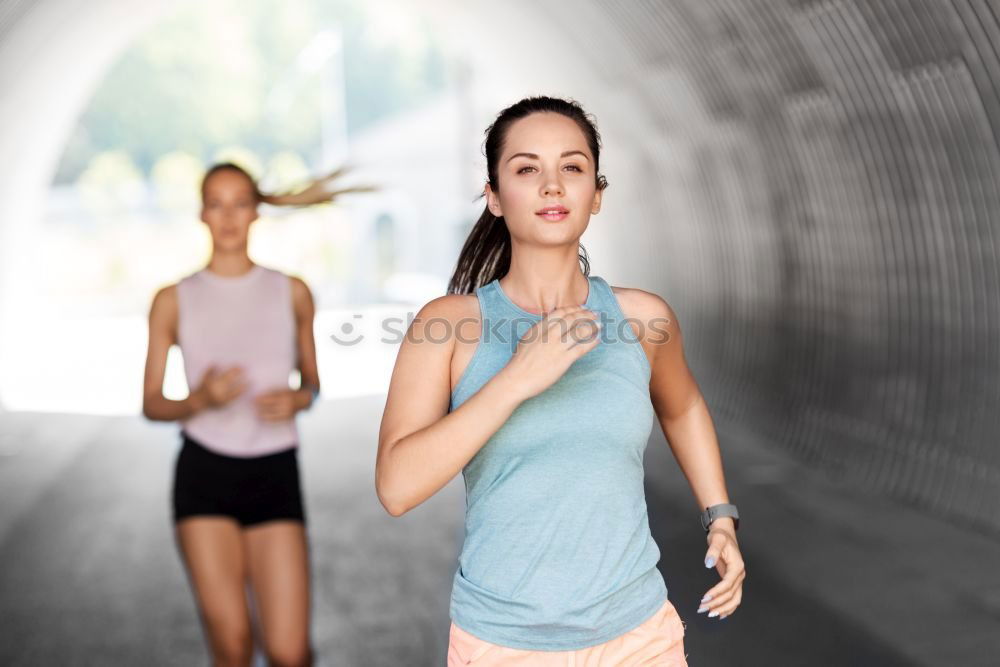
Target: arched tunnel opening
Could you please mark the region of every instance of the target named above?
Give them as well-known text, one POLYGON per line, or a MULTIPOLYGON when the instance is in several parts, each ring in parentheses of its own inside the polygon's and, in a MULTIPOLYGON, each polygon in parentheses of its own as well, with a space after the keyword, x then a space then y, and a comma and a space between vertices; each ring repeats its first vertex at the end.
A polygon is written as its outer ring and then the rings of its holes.
MULTIPOLYGON (((216 80, 181 71, 176 82, 244 90, 228 73, 266 66, 272 77, 249 105, 280 101, 258 124, 260 171, 287 179, 347 162, 357 164, 357 177, 387 184, 381 192, 312 213, 265 212, 253 251, 261 261, 304 276, 319 297, 316 333, 324 400, 301 419, 303 480, 310 517, 314 641, 321 664, 442 664, 448 639, 448 592, 462 538, 463 487, 458 479, 407 517, 388 518, 372 490, 378 429, 398 342, 345 346, 333 338, 352 317, 406 317, 443 290, 466 235, 483 206, 482 132, 500 109, 527 94, 549 94, 578 99, 599 122, 610 189, 583 237, 595 274, 664 296, 684 327, 685 353, 717 428, 730 492, 745 521, 738 536, 750 571, 742 612, 720 625, 695 614, 698 597, 713 579, 701 566, 704 545, 690 488, 657 426, 646 454, 646 497, 664 579, 687 627, 685 640, 691 664, 990 664, 1000 612, 1000 580, 988 565, 1000 557, 1000 353, 1000 269, 1000 5, 990 0, 647 0, 619 5, 594 2, 342 2, 252 3, 257 38, 291 34, 285 63, 248 61, 258 42, 230 42, 219 18, 237 5, 3 0, 0 4, 0 458, 0 603, 7 628, 0 649, 5 664, 192 664, 206 659, 199 623, 172 540, 166 507, 178 429, 139 416, 148 303, 156 289, 204 263, 207 249, 188 190, 177 210, 153 201, 155 163, 180 145, 134 160, 151 221, 84 207, 79 178, 94 161, 71 168, 66 155, 122 152, 113 138, 88 152, 77 145, 110 76, 149 42, 233 59, 216 80), (379 63, 359 58, 358 30, 372 30, 396 59, 379 63), (291 119, 314 125, 295 135, 291 119), (293 160, 280 144, 302 146, 293 160)), ((144 108, 125 91, 103 110, 110 125, 144 108)), ((213 149, 190 163, 175 157, 180 181, 223 154, 213 149)), ((202 120, 224 125, 247 105, 237 98, 202 120)), ((177 357, 167 389, 187 392, 177 357)))

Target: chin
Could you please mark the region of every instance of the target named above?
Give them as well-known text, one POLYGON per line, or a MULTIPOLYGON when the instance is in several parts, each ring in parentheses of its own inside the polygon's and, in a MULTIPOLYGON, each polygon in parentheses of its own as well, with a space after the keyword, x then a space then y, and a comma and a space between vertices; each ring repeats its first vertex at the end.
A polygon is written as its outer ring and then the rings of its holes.
POLYGON ((534 230, 536 237, 550 241, 558 241, 569 242, 580 237, 586 229, 586 226, 581 227, 568 220, 557 222, 545 222, 534 230))

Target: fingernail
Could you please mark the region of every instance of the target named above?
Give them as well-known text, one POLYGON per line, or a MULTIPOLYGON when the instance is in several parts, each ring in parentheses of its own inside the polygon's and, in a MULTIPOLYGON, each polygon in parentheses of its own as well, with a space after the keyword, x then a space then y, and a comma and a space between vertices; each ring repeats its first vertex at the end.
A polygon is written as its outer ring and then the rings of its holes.
POLYGON ((712 598, 711 594, 707 594, 702 598, 701 602, 706 602, 711 600, 712 598))
POLYGON ((706 568, 710 568, 714 566, 716 561, 714 557, 708 556, 705 561, 705 566, 706 568))
POLYGON ((714 617, 718 616, 719 611, 713 611, 708 614, 708 617, 714 617))
POLYGON ((708 608, 706 606, 702 606, 698 608, 697 613, 701 613, 705 612, 708 608))

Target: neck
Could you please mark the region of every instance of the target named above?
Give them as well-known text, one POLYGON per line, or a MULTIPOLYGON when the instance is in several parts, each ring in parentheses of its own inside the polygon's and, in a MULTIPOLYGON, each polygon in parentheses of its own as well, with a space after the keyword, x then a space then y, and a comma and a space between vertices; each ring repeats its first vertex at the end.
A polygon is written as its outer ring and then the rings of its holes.
POLYGON ((254 264, 248 255, 245 249, 238 251, 226 251, 214 250, 207 267, 208 270, 215 274, 220 276, 233 277, 243 275, 253 269, 254 264))
POLYGON ((548 248, 525 248, 514 245, 512 249, 510 270, 500 281, 502 290, 513 302, 526 311, 541 314, 562 306, 582 305, 589 296, 589 283, 579 267, 578 248, 575 243, 572 247, 548 248))

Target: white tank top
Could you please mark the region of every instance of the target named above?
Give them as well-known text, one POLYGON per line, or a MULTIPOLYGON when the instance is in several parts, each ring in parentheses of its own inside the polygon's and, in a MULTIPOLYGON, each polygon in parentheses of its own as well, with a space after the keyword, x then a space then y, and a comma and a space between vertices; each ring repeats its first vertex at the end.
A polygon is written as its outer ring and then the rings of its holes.
POLYGON ((254 405, 255 396, 268 391, 288 388, 290 376, 296 361, 296 330, 289 276, 255 264, 250 271, 240 276, 224 277, 203 269, 182 279, 177 286, 179 313, 178 335, 188 386, 192 390, 198 387, 207 369, 214 364, 220 371, 232 366, 241 366, 247 386, 245 392, 223 407, 206 409, 182 422, 184 431, 208 448, 225 455, 241 457, 256 457, 292 448, 298 444, 298 434, 294 418, 283 422, 267 422, 258 418, 254 405))

